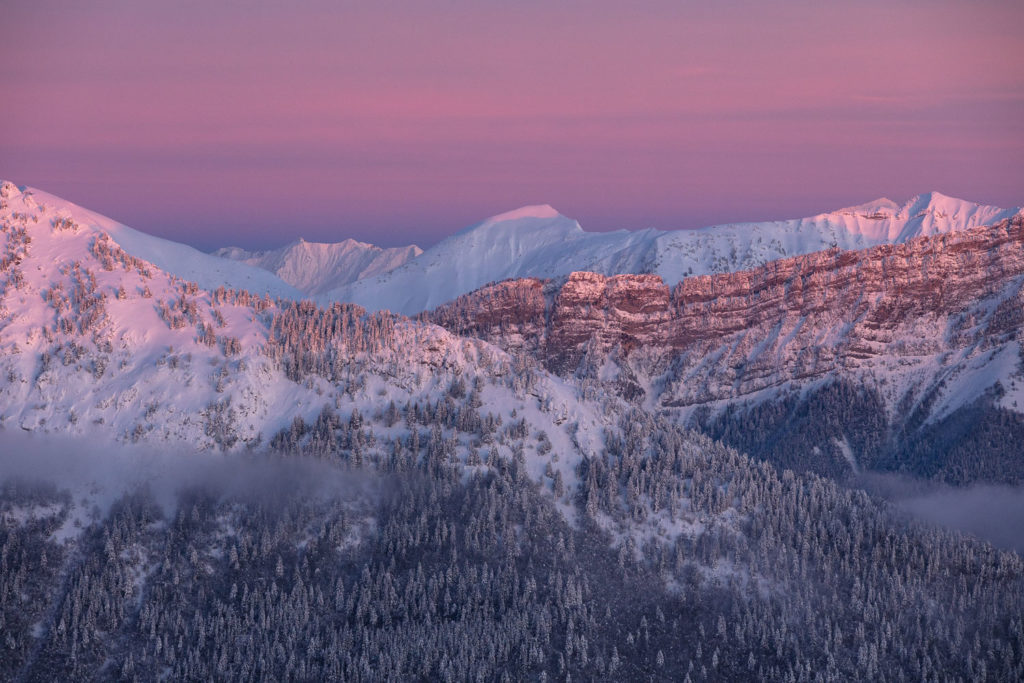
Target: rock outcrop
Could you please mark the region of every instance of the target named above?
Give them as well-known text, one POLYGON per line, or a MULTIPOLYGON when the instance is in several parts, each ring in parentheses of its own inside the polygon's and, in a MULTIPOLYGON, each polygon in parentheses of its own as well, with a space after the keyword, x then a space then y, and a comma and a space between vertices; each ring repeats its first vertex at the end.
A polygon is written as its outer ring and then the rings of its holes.
POLYGON ((776 261, 747 272, 689 277, 670 290, 657 275, 602 275, 580 271, 558 280, 512 280, 489 285, 422 316, 460 335, 475 336, 535 356, 548 368, 562 374, 601 377, 600 367, 610 359, 651 380, 645 393, 664 407, 681 407, 741 397, 790 382, 801 382, 834 374, 856 375, 885 390, 892 406, 940 381, 952 382, 985 361, 981 355, 1017 354, 1024 326, 1024 215, 996 225, 857 251, 830 250, 776 261))

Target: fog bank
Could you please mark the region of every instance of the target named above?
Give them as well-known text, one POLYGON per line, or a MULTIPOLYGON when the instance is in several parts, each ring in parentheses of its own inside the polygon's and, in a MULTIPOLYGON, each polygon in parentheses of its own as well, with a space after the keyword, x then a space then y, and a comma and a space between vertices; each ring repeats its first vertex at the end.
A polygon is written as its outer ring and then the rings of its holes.
POLYGON ((90 442, 68 437, 0 430, 0 483, 12 480, 45 481, 72 492, 76 499, 84 496, 104 510, 124 493, 147 486, 160 504, 168 510, 173 509, 179 491, 199 486, 230 497, 288 498, 296 495, 309 496, 354 497, 374 491, 381 479, 363 471, 355 472, 321 461, 298 457, 280 457, 267 454, 237 453, 227 454, 183 448, 129 445, 97 441, 90 442))
POLYGON ((998 547, 1024 553, 1024 487, 988 484, 977 484, 967 487, 957 487, 894 474, 864 473, 856 483, 869 491, 886 498, 898 508, 923 521, 960 531, 991 543, 998 547))

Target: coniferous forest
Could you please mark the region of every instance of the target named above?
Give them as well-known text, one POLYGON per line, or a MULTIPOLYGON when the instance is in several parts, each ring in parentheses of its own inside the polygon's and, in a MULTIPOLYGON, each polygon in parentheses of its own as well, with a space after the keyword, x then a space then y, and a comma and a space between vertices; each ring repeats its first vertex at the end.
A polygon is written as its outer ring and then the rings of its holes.
POLYGON ((375 415, 323 413, 312 425, 298 420, 273 440, 273 453, 236 456, 267 477, 233 481, 222 476, 167 492, 148 485, 126 489, 106 507, 75 520, 77 504, 70 492, 33 480, 6 481, 0 495, 0 614, 3 680, 893 680, 1019 680, 1024 674, 1024 563, 1019 555, 908 519, 866 493, 751 459, 699 434, 634 410, 610 431, 602 452, 579 462, 575 492, 567 495, 560 471, 538 483, 525 472, 523 457, 499 458, 485 444, 500 443, 521 454, 525 444, 545 446, 546 435, 531 432, 525 421, 501 425, 474 409, 474 390, 455 386, 443 400, 389 407, 375 415), (384 430, 399 422, 409 436, 387 437, 384 430))
POLYGON ((834 2, 289 2, 0 0, 0 683, 345 682, 1024 683, 1024 2, 841 0, 834 2))

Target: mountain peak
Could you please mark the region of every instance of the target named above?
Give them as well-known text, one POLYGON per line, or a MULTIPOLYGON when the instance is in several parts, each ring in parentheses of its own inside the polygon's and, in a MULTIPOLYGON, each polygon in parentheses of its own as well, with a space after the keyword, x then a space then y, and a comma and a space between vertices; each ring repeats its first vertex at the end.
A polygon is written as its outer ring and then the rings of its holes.
POLYGON ((270 272, 307 295, 317 295, 323 292, 362 278, 375 276, 390 271, 423 252, 415 245, 386 248, 349 238, 333 243, 310 241, 300 238, 281 248, 272 250, 250 252, 236 248, 224 248, 213 253, 218 256, 243 262, 270 272))
POLYGON ((916 196, 909 200, 905 206, 905 212, 911 216, 925 212, 951 214, 965 208, 972 209, 978 209, 981 205, 965 200, 948 196, 934 190, 916 196))
POLYGON ((959 202, 966 201, 946 195, 936 190, 930 191, 917 196, 926 199, 930 202, 954 201, 959 202))
POLYGON ((919 194, 903 202, 897 202, 885 197, 825 214, 827 216, 852 216, 875 221, 884 220, 893 220, 904 221, 929 215, 939 218, 944 218, 959 215, 978 215, 980 220, 984 217, 989 218, 1006 212, 997 207, 988 206, 949 196, 935 190, 919 194))
POLYGON ((551 206, 546 204, 524 206, 517 209, 498 214, 465 228, 451 237, 457 237, 484 231, 490 233, 492 227, 501 226, 503 231, 511 230, 518 233, 523 225, 534 227, 545 224, 558 225, 563 226, 571 231, 582 230, 577 222, 561 214, 551 206))
MULTIPOLYGON (((85 238, 105 234, 127 254, 147 262, 166 273, 195 283, 205 289, 214 289, 220 286, 247 290, 255 294, 267 294, 296 299, 302 297, 302 292, 263 270, 201 252, 190 246, 137 231, 115 220, 82 207, 67 200, 31 186, 21 186, 9 181, 0 181, 0 195, 5 201, 0 204, 0 219, 16 212, 34 214, 41 226, 35 229, 46 235, 43 225, 55 226, 56 219, 68 219, 85 238)), ((62 248, 51 242, 54 259, 62 248)))
POLYGON ((14 183, 8 180, 0 179, 0 197, 7 198, 13 197, 21 194, 22 190, 14 183))
POLYGON ((835 214, 856 214, 868 216, 891 216, 897 213, 902 207, 902 205, 886 197, 882 197, 877 199, 857 205, 844 208, 830 213, 835 214))
POLYGON ((527 218, 555 218, 561 216, 559 212, 551 206, 546 204, 524 206, 517 209, 496 215, 484 221, 482 224, 490 224, 527 218))

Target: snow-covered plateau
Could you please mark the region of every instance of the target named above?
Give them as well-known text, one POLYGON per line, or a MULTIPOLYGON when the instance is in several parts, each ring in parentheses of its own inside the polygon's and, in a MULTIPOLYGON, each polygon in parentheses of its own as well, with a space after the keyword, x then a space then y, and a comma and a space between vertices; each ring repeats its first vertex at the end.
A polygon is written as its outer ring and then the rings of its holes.
POLYGON ((701 425, 749 453, 776 446, 790 455, 785 464, 835 472, 864 466, 944 472, 952 480, 971 480, 966 472, 981 466, 986 477, 1018 479, 1024 472, 1016 455, 1024 424, 1024 218, 1020 214, 995 224, 856 251, 830 250, 779 260, 747 271, 690 277, 670 288, 658 275, 603 275, 581 271, 562 278, 509 280, 487 286, 422 316, 458 334, 485 339, 510 350, 528 351, 553 371, 594 388, 631 397, 652 411, 673 413, 682 422, 701 425), (792 423, 812 405, 820 410, 829 403, 843 404, 827 416, 798 425, 792 423), (794 448, 796 433, 816 435, 802 448, 794 448), (1006 457, 1001 474, 987 461, 1006 457), (920 453, 912 457, 906 452, 911 442, 920 453), (974 429, 986 420, 1001 425, 974 429))

